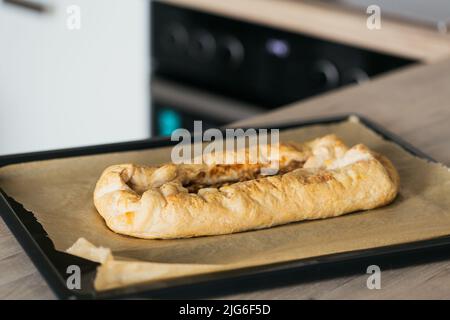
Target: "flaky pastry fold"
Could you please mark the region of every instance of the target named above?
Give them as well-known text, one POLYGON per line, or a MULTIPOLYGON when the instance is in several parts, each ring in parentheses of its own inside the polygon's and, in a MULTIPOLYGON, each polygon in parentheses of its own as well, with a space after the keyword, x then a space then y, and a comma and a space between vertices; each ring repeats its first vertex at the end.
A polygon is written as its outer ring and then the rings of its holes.
POLYGON ((157 167, 128 164, 116 165, 106 168, 97 183, 94 193, 94 204, 110 229, 117 233, 147 239, 165 239, 226 234, 269 227, 304 220, 329 218, 360 210, 372 209, 388 204, 396 197, 399 187, 399 176, 395 168, 387 158, 372 151, 362 144, 349 148, 337 136, 329 135, 304 143, 279 143, 279 171, 277 175, 261 176, 261 169, 268 164, 252 164, 226 165, 214 163, 214 159, 206 164, 168 164, 157 167))

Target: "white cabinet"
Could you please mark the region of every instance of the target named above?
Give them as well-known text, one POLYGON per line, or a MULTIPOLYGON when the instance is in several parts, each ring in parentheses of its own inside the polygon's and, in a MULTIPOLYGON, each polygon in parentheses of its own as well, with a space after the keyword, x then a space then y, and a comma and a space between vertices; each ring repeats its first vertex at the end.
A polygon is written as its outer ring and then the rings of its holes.
POLYGON ((51 9, 45 12, 37 12, 0 1, 0 154, 5 154, 130 140, 148 137, 150 132, 149 91, 149 24, 149 0, 39 0, 51 9), (66 25, 70 14, 66 9, 73 4, 80 8, 81 30, 70 30, 66 25))

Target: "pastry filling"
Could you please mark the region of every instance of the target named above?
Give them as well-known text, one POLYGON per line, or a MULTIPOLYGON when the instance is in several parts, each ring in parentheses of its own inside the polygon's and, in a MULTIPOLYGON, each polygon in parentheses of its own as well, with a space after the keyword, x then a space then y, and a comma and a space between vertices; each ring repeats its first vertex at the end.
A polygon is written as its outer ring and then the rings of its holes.
MULTIPOLYGON (((252 165, 241 165, 235 164, 233 165, 215 165, 206 175, 206 172, 201 172, 193 179, 184 183, 183 186, 191 193, 196 193, 203 188, 218 188, 231 185, 240 182, 248 181, 266 177, 268 175, 261 175, 261 165, 256 164, 252 165)), ((293 160, 285 165, 280 167, 276 175, 283 175, 287 173, 303 167, 305 162, 303 161, 297 161, 293 160)))

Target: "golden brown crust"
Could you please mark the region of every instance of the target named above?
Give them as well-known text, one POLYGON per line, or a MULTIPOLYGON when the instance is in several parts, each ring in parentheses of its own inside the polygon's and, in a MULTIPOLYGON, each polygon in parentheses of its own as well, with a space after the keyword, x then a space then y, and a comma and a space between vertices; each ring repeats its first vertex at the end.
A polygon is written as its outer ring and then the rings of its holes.
POLYGON ((181 165, 168 164, 157 168, 130 164, 111 166, 104 171, 97 184, 94 194, 94 204, 110 228, 117 233, 148 239, 165 239, 224 234, 269 227, 296 221, 332 217, 359 210, 371 209, 390 203, 398 193, 399 179, 397 171, 388 159, 371 151, 361 144, 349 149, 333 134, 302 144, 280 144, 280 173, 273 176, 260 176, 261 165, 246 163, 239 165, 181 165))

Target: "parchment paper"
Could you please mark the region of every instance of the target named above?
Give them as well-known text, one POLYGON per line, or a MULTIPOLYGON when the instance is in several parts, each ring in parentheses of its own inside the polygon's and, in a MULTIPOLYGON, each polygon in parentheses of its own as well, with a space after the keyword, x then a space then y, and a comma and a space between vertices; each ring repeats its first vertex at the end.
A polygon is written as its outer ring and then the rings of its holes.
POLYGON ((105 259, 97 274, 96 289, 101 290, 146 281, 158 281, 169 278, 286 261, 434 238, 450 234, 450 170, 442 165, 428 162, 411 155, 398 146, 383 139, 354 119, 337 124, 312 126, 281 132, 281 141, 302 141, 331 133, 337 134, 349 145, 362 143, 390 158, 399 171, 401 178, 401 188, 399 196, 391 205, 378 209, 350 214, 336 218, 295 223, 263 230, 226 235, 175 240, 142 240, 116 234, 108 229, 93 205, 92 197, 94 186, 102 171, 109 165, 123 163, 158 164, 170 161, 170 148, 164 148, 42 161, 12 165, 0 169, 0 188, 34 214, 45 229, 57 250, 64 251, 74 244, 82 236, 94 245, 86 242, 78 243, 72 253, 89 258, 83 251, 96 250, 93 245, 108 248, 112 251, 111 259, 105 259))

